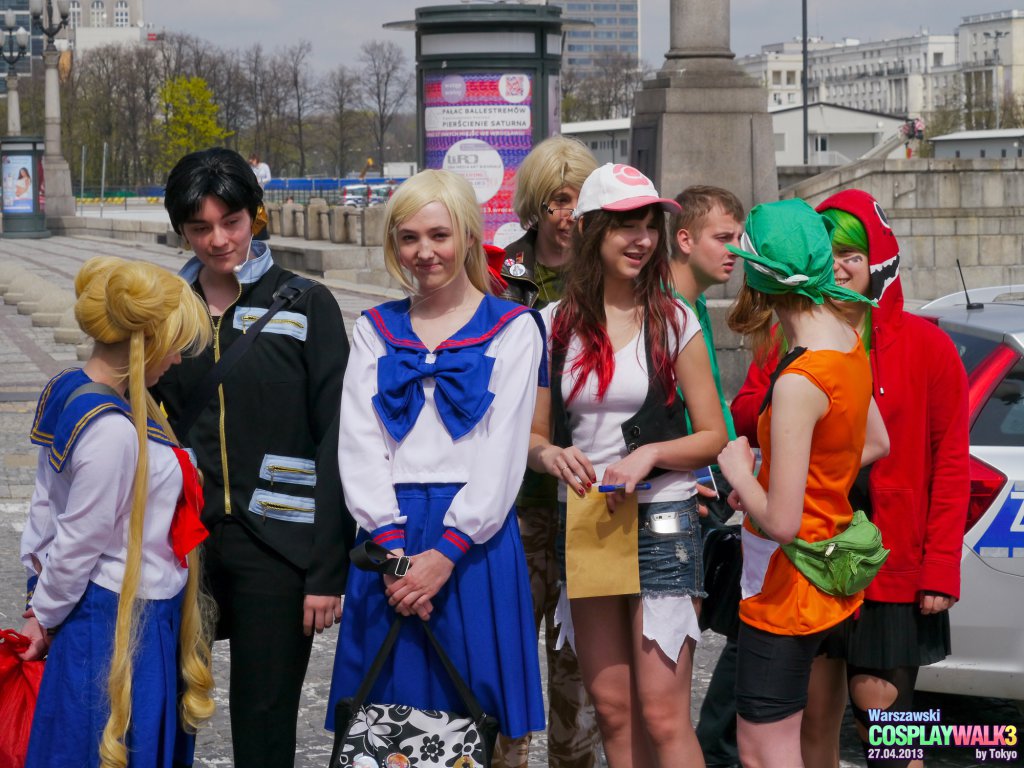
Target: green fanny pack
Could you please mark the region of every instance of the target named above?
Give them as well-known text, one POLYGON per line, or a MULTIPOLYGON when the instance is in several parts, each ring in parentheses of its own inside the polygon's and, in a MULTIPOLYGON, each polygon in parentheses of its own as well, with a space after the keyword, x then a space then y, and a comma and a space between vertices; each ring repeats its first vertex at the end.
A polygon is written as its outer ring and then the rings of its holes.
POLYGON ((842 532, 828 539, 811 543, 798 538, 781 547, 795 567, 817 588, 828 594, 838 596, 853 596, 870 584, 888 557, 890 551, 883 547, 880 531, 867 517, 863 511, 856 510, 850 525, 842 532))

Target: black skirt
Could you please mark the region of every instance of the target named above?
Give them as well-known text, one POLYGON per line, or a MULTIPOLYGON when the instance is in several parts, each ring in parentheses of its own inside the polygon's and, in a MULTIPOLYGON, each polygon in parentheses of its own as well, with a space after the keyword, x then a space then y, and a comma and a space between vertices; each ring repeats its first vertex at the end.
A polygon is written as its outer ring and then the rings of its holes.
POLYGON ((950 628, 948 611, 926 615, 922 614, 917 603, 894 603, 865 601, 855 621, 843 623, 824 646, 829 658, 844 658, 851 665, 868 669, 882 670, 903 667, 921 667, 941 661, 951 653, 950 628))

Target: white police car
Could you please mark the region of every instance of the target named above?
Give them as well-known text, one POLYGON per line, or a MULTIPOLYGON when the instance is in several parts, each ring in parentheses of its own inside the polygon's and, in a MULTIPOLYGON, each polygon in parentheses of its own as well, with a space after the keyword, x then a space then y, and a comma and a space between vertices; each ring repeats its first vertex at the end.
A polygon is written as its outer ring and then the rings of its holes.
POLYGON ((967 370, 969 383, 970 453, 971 496, 962 554, 962 588, 960 600, 950 612, 953 654, 943 662, 920 669, 918 689, 947 693, 1024 700, 1024 286, 1003 286, 970 291, 970 303, 963 292, 944 297, 922 306, 917 313, 934 321, 951 337, 967 370))

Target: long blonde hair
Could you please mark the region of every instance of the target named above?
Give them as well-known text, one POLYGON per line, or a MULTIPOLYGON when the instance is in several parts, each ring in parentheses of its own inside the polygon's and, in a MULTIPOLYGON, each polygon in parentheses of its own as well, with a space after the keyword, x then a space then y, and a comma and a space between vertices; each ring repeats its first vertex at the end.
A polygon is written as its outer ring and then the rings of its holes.
MULTIPOLYGON (((148 485, 147 418, 156 422, 169 436, 174 434, 146 387, 146 373, 156 368, 169 354, 198 352, 210 344, 212 331, 206 306, 184 280, 152 264, 101 256, 87 261, 75 278, 75 316, 81 328, 98 345, 128 344, 128 368, 117 374, 127 385, 138 442, 138 460, 134 473, 132 503, 129 520, 126 565, 120 592, 108 685, 110 712, 99 747, 102 768, 124 768, 129 761, 125 741, 131 718, 133 659, 136 646, 139 612, 136 599, 141 572, 143 532, 148 485)), ((181 718, 187 729, 194 730, 213 715, 214 707, 209 636, 201 603, 207 600, 200 594, 198 551, 188 555, 188 575, 183 602, 179 641, 181 672, 186 686, 181 700, 181 718)))
POLYGON ((445 207, 451 218, 456 251, 463 259, 463 266, 472 285, 485 294, 491 293, 491 284, 483 248, 483 225, 479 206, 472 185, 462 177, 452 172, 443 170, 424 170, 405 181, 398 187, 387 205, 384 228, 384 245, 385 263, 389 273, 411 294, 417 294, 417 289, 409 275, 401 266, 397 238, 398 226, 430 203, 439 202, 445 207))

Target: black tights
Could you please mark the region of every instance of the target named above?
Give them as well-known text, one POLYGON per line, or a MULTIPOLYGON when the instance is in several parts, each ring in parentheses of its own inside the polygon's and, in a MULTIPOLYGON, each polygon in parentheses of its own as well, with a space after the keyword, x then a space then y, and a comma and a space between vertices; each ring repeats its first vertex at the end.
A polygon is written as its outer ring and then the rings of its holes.
MULTIPOLYGON (((897 692, 896 698, 889 706, 880 708, 885 711, 907 711, 912 708, 914 691, 919 667, 900 667, 892 669, 880 670, 853 666, 847 664, 847 678, 854 718, 864 729, 865 737, 870 726, 867 711, 859 707, 853 696, 852 682, 855 677, 860 676, 874 677, 885 681, 895 687, 897 692)), ((883 759, 885 760, 868 759, 868 743, 863 737, 861 743, 868 768, 906 768, 911 760, 883 759)))

